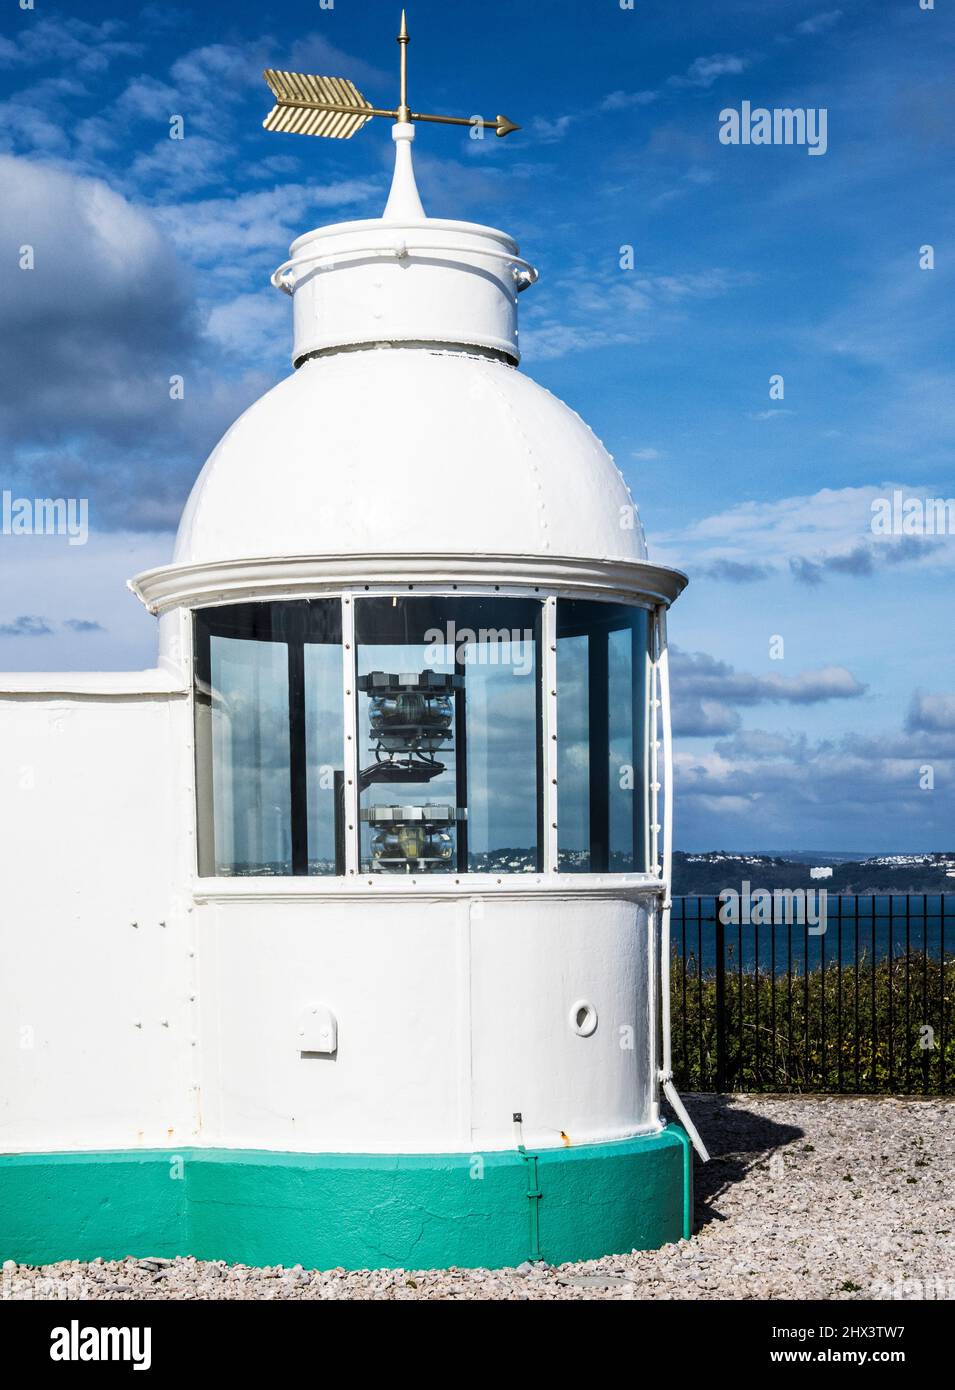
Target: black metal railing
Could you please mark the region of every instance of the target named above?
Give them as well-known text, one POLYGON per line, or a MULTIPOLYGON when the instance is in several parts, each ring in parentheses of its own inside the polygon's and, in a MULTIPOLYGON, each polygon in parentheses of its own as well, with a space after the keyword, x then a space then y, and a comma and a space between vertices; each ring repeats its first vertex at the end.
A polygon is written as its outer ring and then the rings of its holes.
POLYGON ((805 899, 778 894, 744 902, 732 897, 675 897, 671 920, 671 1002, 673 1070, 678 1088, 703 1091, 793 1091, 949 1094, 955 1063, 951 1005, 955 988, 955 899, 940 894, 830 896, 818 921, 818 903, 807 912, 805 899))

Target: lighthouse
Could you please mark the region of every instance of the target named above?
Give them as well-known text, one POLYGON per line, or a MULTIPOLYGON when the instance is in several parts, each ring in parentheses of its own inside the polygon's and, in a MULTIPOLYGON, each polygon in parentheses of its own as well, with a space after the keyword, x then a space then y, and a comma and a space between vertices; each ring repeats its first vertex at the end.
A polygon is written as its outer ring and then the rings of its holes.
MULTIPOLYGON (((419 126, 450 119, 413 112, 407 94, 407 28, 401 23, 401 102, 382 113, 347 80, 269 70, 272 130, 347 139, 378 116, 391 119, 396 169, 382 217, 329 225, 299 236, 272 282, 292 300, 292 373, 232 425, 200 472, 182 516, 171 564, 138 575, 129 586, 159 622, 159 661, 149 672, 0 677, 0 723, 23 771, 5 783, 1 825, 10 865, 0 937, 0 1003, 21 1044, 0 1054, 0 1257, 28 1263, 148 1254, 328 1268, 499 1266, 583 1259, 676 1241, 692 1234, 692 1143, 706 1153, 673 1088, 669 1058, 669 912, 672 794, 666 616, 686 578, 650 561, 636 506, 610 454, 576 413, 520 370, 518 308, 539 274, 505 231, 424 211, 411 155, 419 126), (664 1092, 681 1123, 664 1119, 664 1092)), ((502 116, 481 124, 498 137, 518 129, 502 116)))

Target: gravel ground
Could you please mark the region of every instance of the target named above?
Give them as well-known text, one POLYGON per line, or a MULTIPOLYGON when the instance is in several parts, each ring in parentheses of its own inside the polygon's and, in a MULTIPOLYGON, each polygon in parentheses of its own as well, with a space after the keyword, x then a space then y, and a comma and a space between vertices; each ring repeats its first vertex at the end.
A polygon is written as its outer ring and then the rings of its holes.
POLYGON ((66 1262, 37 1269, 5 1264, 1 1291, 5 1298, 442 1300, 449 1299, 774 1299, 955 1298, 955 1197, 952 1180, 955 1145, 955 1103, 936 1100, 833 1097, 690 1096, 687 1103, 714 1157, 696 1172, 697 1233, 690 1242, 560 1267, 527 1264, 516 1270, 362 1271, 251 1268, 185 1259, 129 1259, 119 1262, 66 1262))

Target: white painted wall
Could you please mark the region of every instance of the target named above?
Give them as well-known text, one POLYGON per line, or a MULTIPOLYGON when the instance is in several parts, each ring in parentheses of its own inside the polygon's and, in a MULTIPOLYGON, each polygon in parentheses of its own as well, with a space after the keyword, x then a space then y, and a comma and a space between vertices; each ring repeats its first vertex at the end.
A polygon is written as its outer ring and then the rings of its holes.
POLYGON ((194 1137, 196 1109, 190 992, 182 811, 187 790, 183 762, 188 745, 189 699, 184 696, 0 694, 0 745, 3 749, 0 819, 4 906, 0 922, 0 1151, 21 1151, 189 1143, 194 1137))
POLYGON ((575 1144, 622 1137, 654 1126, 648 1052, 647 917, 634 903, 566 897, 560 890, 536 897, 384 898, 272 899, 207 902, 196 907, 201 966, 203 1138, 213 1145, 310 1151, 461 1152, 514 1147, 513 1114, 522 1111, 524 1141, 531 1147, 560 1146, 562 1129, 575 1144), (336 1057, 301 1055, 297 1027, 304 1009, 319 1002, 330 1007, 339 1024, 336 1057), (597 1008, 598 1026, 590 1037, 579 1036, 571 1022, 571 1007, 583 999, 597 1008))

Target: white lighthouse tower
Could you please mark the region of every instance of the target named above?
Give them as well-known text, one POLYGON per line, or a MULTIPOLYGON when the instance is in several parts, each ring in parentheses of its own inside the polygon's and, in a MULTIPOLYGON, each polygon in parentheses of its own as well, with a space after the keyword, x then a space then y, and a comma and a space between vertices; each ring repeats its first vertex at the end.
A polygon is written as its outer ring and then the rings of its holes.
POLYGON ((395 179, 382 218, 327 226, 299 237, 273 281, 292 297, 295 371, 233 424, 200 473, 182 518, 172 563, 131 583, 161 625, 158 668, 135 674, 0 677, 2 736, 32 774, 4 796, 2 831, 9 858, 25 870, 5 885, 0 1008, 21 1030, 23 1046, 0 1053, 0 1257, 32 1262, 149 1253, 326 1267, 503 1265, 541 1258, 555 1262, 653 1246, 691 1234, 691 1132, 661 1118, 661 1086, 670 1095, 667 938, 671 798, 665 613, 686 580, 649 560, 636 508, 613 460, 578 415, 519 371, 518 298, 538 277, 506 233, 424 213, 411 162, 416 112, 377 113, 346 81, 269 72, 278 103, 267 125, 305 133, 350 135, 375 114, 394 115, 395 179))

